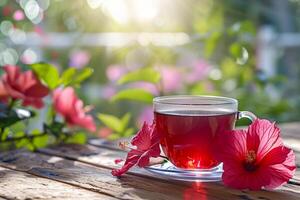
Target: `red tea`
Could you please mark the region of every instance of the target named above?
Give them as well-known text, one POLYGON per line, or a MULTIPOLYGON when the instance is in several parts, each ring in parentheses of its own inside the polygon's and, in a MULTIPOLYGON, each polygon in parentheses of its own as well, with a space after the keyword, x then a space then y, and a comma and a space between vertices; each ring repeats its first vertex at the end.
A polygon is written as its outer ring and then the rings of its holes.
POLYGON ((215 167, 220 164, 215 158, 214 154, 215 150, 218 146, 214 144, 218 134, 226 130, 233 130, 237 113, 232 113, 200 111, 167 111, 163 113, 155 112, 156 127, 158 132, 162 135, 161 143, 162 149, 174 165, 180 168, 189 169, 209 169, 215 167))

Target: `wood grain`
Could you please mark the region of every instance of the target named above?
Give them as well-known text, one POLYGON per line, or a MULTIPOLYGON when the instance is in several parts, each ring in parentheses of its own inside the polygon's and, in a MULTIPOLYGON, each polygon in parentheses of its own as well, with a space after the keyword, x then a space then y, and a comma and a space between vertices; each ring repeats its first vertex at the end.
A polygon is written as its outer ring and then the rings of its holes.
POLYGON ((65 183, 104 194, 113 197, 121 199, 207 199, 291 199, 299 199, 300 187, 293 185, 281 188, 273 192, 267 191, 260 191, 256 192, 235 190, 223 187, 221 183, 185 183, 173 181, 172 182, 161 180, 145 178, 128 174, 119 179, 110 175, 110 170, 91 166, 75 161, 67 160, 57 157, 22 151, 13 151, 0 154, 0 166, 4 166, 13 169, 65 183))
POLYGON ((23 172, 15 171, 6 168, 0 167, 0 199, 13 199, 18 200, 41 199, 95 199, 116 199, 107 196, 80 188, 69 185, 59 182, 39 177, 29 174, 23 172))

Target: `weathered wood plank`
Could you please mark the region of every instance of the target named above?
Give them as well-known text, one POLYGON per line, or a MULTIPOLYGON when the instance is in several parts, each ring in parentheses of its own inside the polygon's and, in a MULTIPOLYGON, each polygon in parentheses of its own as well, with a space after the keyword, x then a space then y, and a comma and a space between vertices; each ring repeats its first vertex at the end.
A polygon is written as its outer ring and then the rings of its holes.
POLYGON ((84 164, 63 159, 58 157, 43 155, 36 153, 16 151, 14 152, 7 152, 0 155, 0 166, 3 166, 22 171, 32 174, 58 181, 77 186, 90 190, 101 193, 121 199, 180 199, 181 194, 184 189, 182 186, 174 186, 168 183, 158 182, 152 182, 146 179, 133 176, 125 176, 121 179, 117 179, 110 174, 110 170, 88 166, 84 164), (175 191, 171 190, 175 189, 175 191))
POLYGON ((292 122, 294 123, 290 123, 280 124, 279 126, 281 129, 281 136, 284 138, 289 138, 298 139, 296 140, 300 141, 300 136, 299 132, 300 128, 300 122, 292 122))
POLYGON ((122 199, 196 199, 258 199, 299 199, 300 187, 295 186, 283 187, 278 190, 272 192, 268 191, 260 191, 256 192, 235 190, 223 187, 221 183, 196 183, 170 182, 162 180, 153 179, 151 180, 147 178, 127 174, 119 179, 112 176, 111 177, 110 170, 91 166, 76 161, 66 160, 53 156, 42 155, 37 153, 15 151, 0 154, 0 165, 32 174, 70 184, 112 196, 122 199))
POLYGON ((108 196, 97 193, 80 188, 72 186, 59 182, 43 178, 38 177, 33 175, 18 171, 11 170, 6 168, 0 167, 0 200, 3 199, 27 200, 32 199, 53 199, 51 200, 60 199, 115 199, 108 196))

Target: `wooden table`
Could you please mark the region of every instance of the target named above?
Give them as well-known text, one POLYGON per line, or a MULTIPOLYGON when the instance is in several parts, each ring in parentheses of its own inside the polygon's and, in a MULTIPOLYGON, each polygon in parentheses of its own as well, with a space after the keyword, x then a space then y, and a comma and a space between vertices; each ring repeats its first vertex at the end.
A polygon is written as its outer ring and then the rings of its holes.
MULTIPOLYGON (((287 184, 273 191, 243 191, 231 189, 223 186, 222 182, 212 183, 189 183, 164 179, 160 177, 152 175, 143 169, 133 169, 125 175, 120 178, 113 177, 111 174, 111 169, 116 167, 114 160, 125 156, 125 152, 118 149, 115 143, 111 143, 100 140, 92 140, 86 145, 66 145, 43 149, 36 152, 31 152, 20 150, 0 153, 0 199, 22 199, 26 200, 35 199, 130 199, 181 199, 192 200, 201 199, 205 200, 210 199, 219 199, 230 200, 234 199, 245 200, 271 200, 275 199, 290 200, 300 199, 300 172, 299 168, 292 180, 287 184)), ((281 126, 282 130, 282 136, 286 144, 290 147, 294 149, 297 157, 297 167, 300 167, 300 123, 289 123, 281 126)))

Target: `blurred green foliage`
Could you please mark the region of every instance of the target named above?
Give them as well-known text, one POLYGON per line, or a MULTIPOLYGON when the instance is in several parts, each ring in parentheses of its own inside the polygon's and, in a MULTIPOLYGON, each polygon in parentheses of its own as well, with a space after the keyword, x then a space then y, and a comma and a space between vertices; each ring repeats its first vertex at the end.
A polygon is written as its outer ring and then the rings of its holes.
MULTIPOLYGON (((78 38, 71 47, 65 49, 44 47, 40 47, 43 52, 43 61, 53 63, 56 69, 47 65, 33 65, 33 69, 50 88, 54 88, 59 84, 75 86, 82 82, 84 86, 77 92, 87 101, 95 105, 94 115, 98 115, 100 127, 106 126, 112 130, 112 135, 107 137, 114 140, 119 137, 128 136, 136 131, 140 125, 138 121, 143 118, 143 111, 151 106, 152 98, 159 95, 185 94, 208 95, 218 95, 232 97, 239 100, 239 109, 253 111, 258 117, 266 118, 280 122, 294 121, 299 120, 300 97, 299 86, 295 85, 293 94, 289 93, 289 77, 279 71, 283 69, 274 69, 279 72, 268 78, 257 65, 257 54, 259 50, 256 41, 259 27, 265 23, 278 27, 275 14, 268 2, 256 0, 250 2, 242 0, 187 0, 161 1, 159 16, 152 21, 142 22, 132 16, 127 23, 120 23, 113 19, 111 15, 104 12, 101 8, 91 9, 85 0, 79 0, 74 3, 67 3, 63 1, 51 1, 50 6, 45 12, 45 18, 41 24, 35 25, 28 20, 14 21, 14 25, 28 32, 40 28, 42 33, 53 32, 67 33, 69 32, 78 34, 78 38), (185 33, 190 41, 182 45, 172 46, 160 46, 152 43, 146 44, 138 40, 122 47, 107 46, 95 47, 81 46, 80 41, 80 35, 87 33, 104 33, 107 32, 132 33, 146 32, 165 33, 185 33), (75 50, 87 53, 90 58, 87 63, 90 68, 72 66, 72 54, 75 50), (197 63, 205 62, 202 74, 197 71, 197 63), (122 124, 123 117, 128 118, 126 125, 122 124), (191 75, 195 75, 192 82, 188 80, 191 75), (115 116, 124 116, 119 118, 115 116)), ((19 9, 18 3, 12 1, 8 3, 12 9, 19 9)), ((290 3, 293 13, 300 6, 295 2, 290 3)), ((8 15, 0 18, 13 21, 8 15)), ((75 139, 82 141, 80 134, 75 139)), ((242 121, 241 126, 248 122, 242 121)))
POLYGON ((133 128, 130 128, 128 127, 131 116, 129 113, 127 113, 121 118, 119 118, 113 115, 105 114, 98 114, 98 119, 105 125, 113 130, 113 133, 107 137, 109 138, 107 139, 117 139, 121 137, 126 137, 131 136, 134 132, 133 128))

